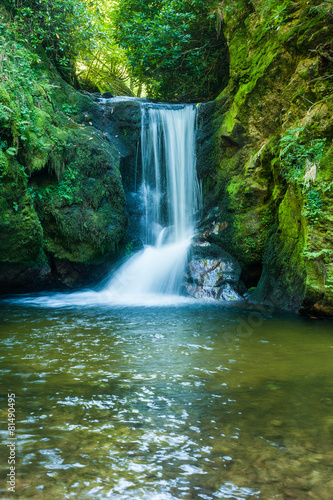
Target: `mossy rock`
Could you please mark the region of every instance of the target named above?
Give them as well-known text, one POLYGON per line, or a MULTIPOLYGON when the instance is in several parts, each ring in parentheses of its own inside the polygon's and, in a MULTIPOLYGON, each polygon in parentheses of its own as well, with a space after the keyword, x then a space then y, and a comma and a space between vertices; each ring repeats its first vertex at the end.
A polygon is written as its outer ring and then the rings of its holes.
POLYGON ((0 261, 10 263, 20 262, 21 263, 33 263, 36 259, 42 247, 43 237, 43 230, 41 224, 35 211, 31 205, 24 205, 20 204, 17 208, 16 204, 13 208, 2 211, 2 215, 0 225, 0 261))
POLYGON ((259 302, 266 301, 290 310, 332 315, 333 303, 332 237, 333 207, 333 167, 331 142, 333 138, 333 102, 331 94, 333 62, 330 32, 333 28, 333 11, 329 3, 302 0, 266 1, 226 0, 223 4, 224 28, 230 55, 230 81, 217 100, 223 104, 215 112, 211 157, 215 165, 215 174, 204 180, 205 208, 204 224, 209 228, 213 222, 224 230, 210 238, 237 258, 242 265, 243 275, 249 277, 247 285, 256 286, 254 276, 260 281, 251 299, 259 302), (327 153, 314 168, 317 177, 305 186, 303 177, 296 181, 287 181, 280 156, 280 140, 288 130, 304 126, 308 132, 305 146, 311 147, 311 140, 326 138, 327 153), (309 204, 308 196, 311 191, 317 193, 318 206, 309 204))
POLYGON ((71 130, 63 153, 64 169, 63 174, 57 183, 46 171, 44 178, 36 178, 35 190, 36 208, 42 223, 45 227, 45 249, 58 258, 64 258, 74 262, 91 262, 106 254, 115 254, 125 235, 127 221, 125 213, 125 198, 118 166, 119 158, 116 150, 100 133, 91 127, 84 129, 71 130))
POLYGON ((302 198, 298 190, 289 188, 286 193, 278 209, 278 221, 273 227, 269 236, 266 247, 263 262, 263 273, 255 292, 251 295, 251 300, 258 302, 269 302, 278 307, 291 310, 299 310, 302 304, 304 296, 306 273, 304 257, 302 252, 306 241, 306 222, 302 212, 302 198))
MULTIPOLYGON (((76 91, 62 80, 43 54, 35 55, 27 48, 15 42, 12 49, 20 53, 20 59, 9 58, 7 64, 8 79, 0 81, 0 123, 2 128, 0 140, 0 173, 1 177, 0 208, 0 278, 3 282, 2 290, 14 289, 16 279, 19 290, 39 289, 43 286, 70 286, 83 285, 85 278, 91 275, 90 270, 99 268, 106 272, 105 264, 114 259, 125 237, 127 222, 125 207, 125 197, 119 168, 121 153, 128 150, 122 144, 121 137, 115 138, 116 133, 106 137, 105 129, 108 125, 98 104, 88 95, 76 91), (19 277, 26 276, 26 287, 19 277), (66 278, 66 269, 71 277, 66 278), (74 273, 73 264, 77 266, 74 273)), ((98 271, 91 273, 96 277, 98 271)))

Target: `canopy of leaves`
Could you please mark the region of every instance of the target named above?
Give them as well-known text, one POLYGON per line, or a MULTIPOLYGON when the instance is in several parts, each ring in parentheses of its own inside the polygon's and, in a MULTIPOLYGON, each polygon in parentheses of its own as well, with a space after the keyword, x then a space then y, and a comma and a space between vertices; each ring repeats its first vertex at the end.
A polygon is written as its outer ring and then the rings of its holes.
POLYGON ((63 78, 76 87, 92 91, 112 91, 115 95, 132 94, 126 83, 129 79, 127 68, 127 61, 124 52, 112 38, 112 21, 110 14, 115 4, 111 1, 95 0, 4 0, 6 10, 10 13, 11 21, 4 25, 7 37, 11 34, 14 41, 29 45, 36 53, 42 47, 45 51, 49 58, 56 66, 63 78))
POLYGON ((74 63, 79 53, 93 48, 95 41, 100 36, 99 27, 95 17, 88 10, 84 0, 14 0, 12 4, 11 13, 13 20, 11 27, 17 41, 28 43, 34 50, 42 46, 63 75, 70 81, 74 79, 74 63))
POLYGON ((147 89, 148 95, 155 98, 173 100, 207 100, 213 98, 220 89, 227 77, 227 65, 223 64, 227 59, 227 52, 225 40, 222 34, 217 34, 213 0, 119 0, 117 10, 115 14, 115 38, 125 50, 133 77, 144 83, 147 89))
POLYGON ((99 25, 99 36, 94 39, 94 43, 92 48, 81 51, 77 61, 77 74, 80 87, 90 91, 98 90, 102 92, 111 92, 115 95, 134 95, 128 86, 129 84, 133 88, 134 84, 129 75, 127 58, 124 52, 115 41, 113 35, 113 24, 114 12, 118 4, 111 0, 86 0, 88 10, 98 19, 99 25))
POLYGON ((208 100, 214 98, 228 78, 227 50, 224 37, 216 26, 216 0, 46 0, 3 0, 11 15, 10 29, 16 42, 27 43, 35 52, 42 48, 67 81, 77 87, 92 91, 111 91, 114 95, 140 93, 143 86, 147 95, 159 99, 186 101, 208 100))

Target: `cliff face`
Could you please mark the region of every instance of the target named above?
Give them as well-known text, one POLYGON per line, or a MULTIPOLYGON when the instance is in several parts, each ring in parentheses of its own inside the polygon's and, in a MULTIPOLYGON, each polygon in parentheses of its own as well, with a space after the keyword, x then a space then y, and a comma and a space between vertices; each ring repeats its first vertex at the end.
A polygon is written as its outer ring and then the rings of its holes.
POLYGON ((266 1, 224 0, 220 5, 224 14, 223 27, 228 44, 230 61, 230 82, 218 98, 214 120, 213 159, 216 169, 210 168, 204 177, 206 208, 205 226, 215 225, 220 230, 212 233, 210 238, 235 256, 243 267, 242 277, 247 287, 256 287, 251 296, 251 301, 265 302, 291 310, 333 315, 333 93, 333 7, 332 2, 308 1, 266 1))
POLYGON ((0 128, 0 292, 32 290, 58 286, 73 287, 101 277, 124 241, 127 222, 124 193, 120 171, 121 158, 131 154, 130 148, 119 137, 119 132, 92 97, 78 93, 65 83, 43 55, 32 53, 25 47, 15 43, 9 44, 1 39, 0 128))

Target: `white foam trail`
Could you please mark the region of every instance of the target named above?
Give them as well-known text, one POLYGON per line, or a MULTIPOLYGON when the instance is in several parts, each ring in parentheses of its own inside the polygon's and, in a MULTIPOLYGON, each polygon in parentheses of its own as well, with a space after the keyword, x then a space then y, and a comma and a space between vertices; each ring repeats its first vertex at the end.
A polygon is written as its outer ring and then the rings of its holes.
MULTIPOLYGON (((137 307, 160 307, 181 306, 191 304, 194 302, 193 298, 173 295, 150 293, 145 293, 138 295, 118 293, 114 291, 105 290, 101 291, 88 290, 86 291, 65 294, 63 293, 51 293, 47 295, 39 296, 26 296, 18 298, 4 300, 11 303, 41 307, 56 308, 77 306, 82 307, 110 306, 137 307)), ((197 303, 204 301, 194 301, 197 303)))

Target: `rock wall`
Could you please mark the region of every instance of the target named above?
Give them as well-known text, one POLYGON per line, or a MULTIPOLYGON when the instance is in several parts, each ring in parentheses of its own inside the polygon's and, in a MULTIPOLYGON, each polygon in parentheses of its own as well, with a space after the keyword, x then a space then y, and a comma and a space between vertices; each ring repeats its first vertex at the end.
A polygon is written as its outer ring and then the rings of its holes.
POLYGON ((125 205, 125 196, 120 170, 126 158, 134 156, 133 123, 125 123, 126 112, 122 111, 120 120, 117 112, 112 113, 102 109, 93 96, 77 92, 64 82, 43 55, 37 56, 29 52, 27 48, 21 46, 12 48, 21 51, 21 68, 11 62, 10 56, 4 58, 4 72, 7 76, 0 83, 0 173, 1 177, 0 196, 0 289, 2 293, 61 287, 77 287, 99 279, 104 276, 113 260, 126 243, 127 215, 125 205), (23 76, 18 80, 17 71, 21 71, 23 76))
POLYGON ((230 81, 217 99, 214 117, 210 124, 213 130, 208 167, 202 176, 205 199, 205 217, 201 225, 207 230, 218 227, 219 231, 211 231, 208 240, 221 246, 238 260, 242 267, 242 280, 252 292, 251 301, 266 302, 288 310, 328 315, 333 315, 333 101, 332 97, 333 81, 333 8, 331 2, 311 1, 265 1, 225 0, 220 3, 223 26, 229 49, 230 81))

